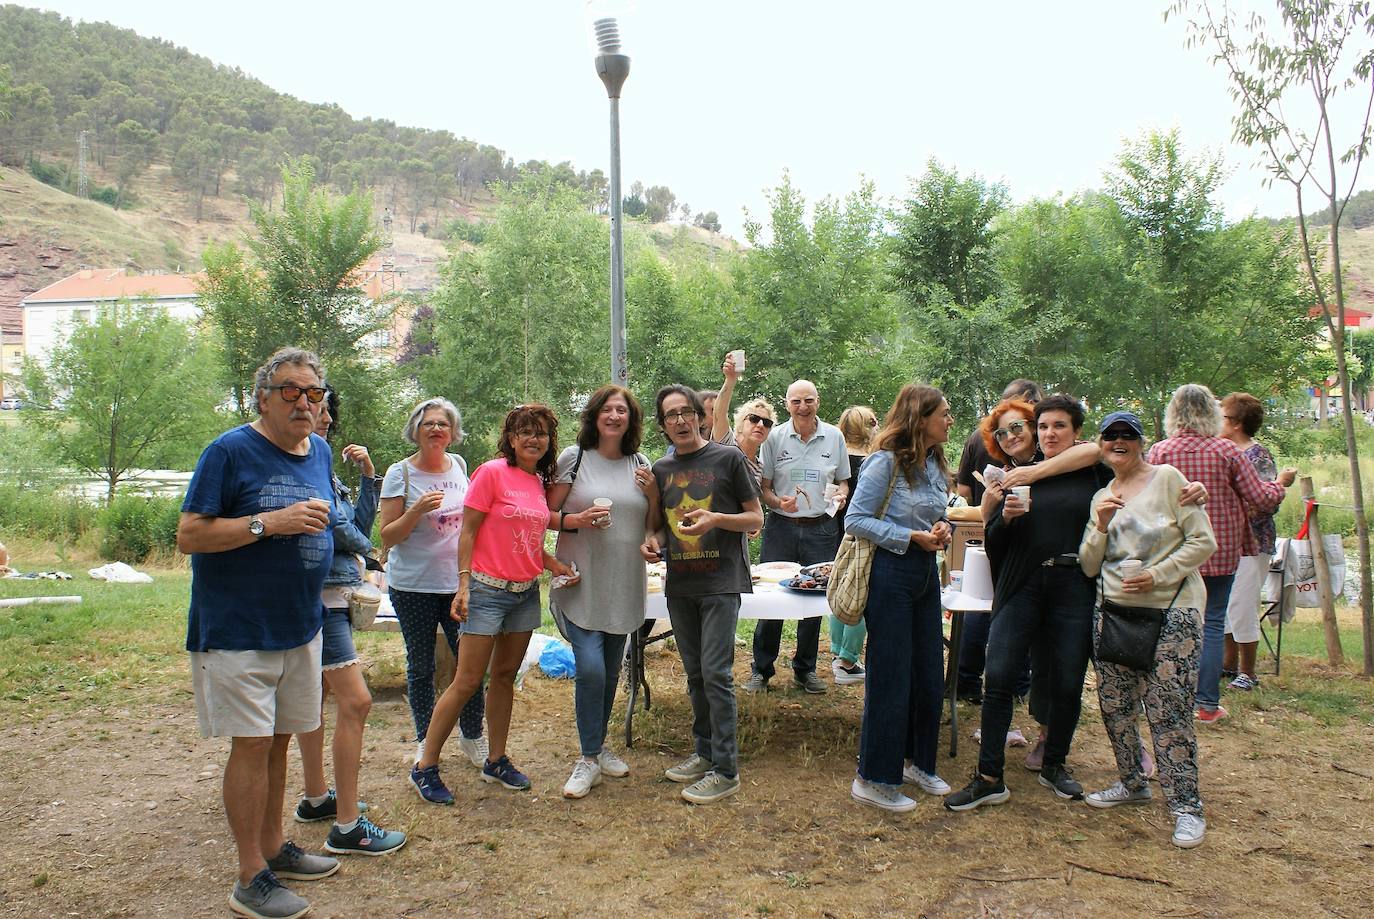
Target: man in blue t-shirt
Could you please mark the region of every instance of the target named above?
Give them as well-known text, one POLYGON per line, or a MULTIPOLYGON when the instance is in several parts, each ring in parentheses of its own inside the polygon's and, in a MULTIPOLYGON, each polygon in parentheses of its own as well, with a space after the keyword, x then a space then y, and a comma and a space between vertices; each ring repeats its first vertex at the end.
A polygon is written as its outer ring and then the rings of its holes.
POLYGON ((312 880, 335 873, 338 860, 305 853, 282 836, 287 749, 292 734, 314 731, 321 721, 321 589, 332 559, 331 509, 331 453, 326 441, 312 433, 325 392, 322 369, 314 353, 283 347, 256 372, 254 394, 260 418, 222 434, 201 455, 183 503, 177 534, 178 549, 192 557, 192 584, 187 637, 201 734, 233 739, 223 784, 224 807, 238 851, 239 876, 229 899, 232 911, 249 917, 299 916, 310 905, 279 882, 278 877, 312 880))

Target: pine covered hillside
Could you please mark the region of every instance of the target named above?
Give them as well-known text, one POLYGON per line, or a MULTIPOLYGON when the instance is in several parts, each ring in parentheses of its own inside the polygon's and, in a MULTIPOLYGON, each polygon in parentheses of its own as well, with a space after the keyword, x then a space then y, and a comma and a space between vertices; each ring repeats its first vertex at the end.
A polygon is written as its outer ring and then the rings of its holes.
MULTIPOLYGON (((479 221, 490 204, 489 183, 510 181, 523 171, 550 171, 561 181, 584 191, 592 211, 606 212, 607 180, 599 169, 577 172, 569 163, 515 162, 502 149, 447 132, 405 127, 384 119, 355 119, 336 104, 312 104, 278 92, 232 66, 218 64, 172 44, 104 23, 76 23, 57 14, 0 4, 0 114, 0 201, 0 309, 82 265, 164 271, 197 270, 205 244, 238 237, 247 224, 249 202, 271 202, 280 185, 280 165, 289 158, 308 157, 318 180, 340 191, 370 188, 376 207, 393 211, 396 250, 407 288, 424 289, 434 282, 436 263, 455 221, 479 221), (78 198, 78 162, 84 134, 88 199, 78 198)), ((666 220, 677 208, 670 189, 633 184, 626 211, 648 220, 666 220)), ((729 245, 728 241, 695 227, 689 235, 694 245, 729 245)), ((654 232, 662 246, 676 233, 654 232)))

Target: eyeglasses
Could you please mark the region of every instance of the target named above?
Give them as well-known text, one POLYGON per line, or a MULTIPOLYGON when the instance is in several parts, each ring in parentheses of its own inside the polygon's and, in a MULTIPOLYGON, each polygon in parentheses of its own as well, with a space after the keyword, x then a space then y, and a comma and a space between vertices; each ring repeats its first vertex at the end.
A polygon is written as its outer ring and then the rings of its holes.
POLYGON ((550 436, 549 432, 541 429, 529 429, 527 428, 514 431, 515 436, 524 439, 548 439, 550 436))
POLYGON ((664 419, 665 423, 690 422, 696 419, 698 415, 697 411, 693 409, 686 409, 665 414, 664 419))
POLYGON ((309 402, 313 404, 321 403, 327 395, 327 390, 322 387, 303 387, 293 384, 268 385, 265 389, 278 391, 285 402, 294 403, 304 394, 309 402))
POLYGON ((417 427, 425 429, 442 430, 452 428, 449 422, 441 420, 422 421, 417 427))
POLYGON ((1019 436, 1025 432, 1029 426, 1027 422, 1023 421, 1015 421, 1010 423, 1004 428, 998 428, 993 432, 996 440, 1000 440, 1010 435, 1019 436))
POLYGON ((1119 440, 1136 441, 1141 440, 1141 435, 1133 430, 1110 430, 1100 433, 1101 440, 1105 442, 1113 442, 1119 440))
POLYGON ((745 420, 752 424, 761 424, 767 429, 771 429, 775 422, 770 418, 756 414, 750 413, 745 416, 745 420))

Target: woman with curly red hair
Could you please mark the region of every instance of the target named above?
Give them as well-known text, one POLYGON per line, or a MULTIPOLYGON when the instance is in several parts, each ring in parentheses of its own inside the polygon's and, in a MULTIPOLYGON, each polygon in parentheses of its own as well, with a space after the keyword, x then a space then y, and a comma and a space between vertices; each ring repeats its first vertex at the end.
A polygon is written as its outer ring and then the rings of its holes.
POLYGON ((539 576, 543 570, 577 580, 572 569, 544 550, 544 533, 550 516, 545 491, 553 479, 557 454, 557 419, 547 406, 519 405, 506 414, 499 439, 500 456, 483 464, 474 472, 466 497, 459 547, 459 584, 450 615, 464 626, 455 678, 434 708, 423 757, 412 772, 412 782, 425 800, 449 805, 454 801, 439 777, 438 757, 466 701, 480 689, 484 675, 490 669, 486 711, 489 730, 489 756, 482 770, 482 779, 515 790, 528 790, 531 782, 506 756, 515 677, 533 631, 541 622, 539 576))

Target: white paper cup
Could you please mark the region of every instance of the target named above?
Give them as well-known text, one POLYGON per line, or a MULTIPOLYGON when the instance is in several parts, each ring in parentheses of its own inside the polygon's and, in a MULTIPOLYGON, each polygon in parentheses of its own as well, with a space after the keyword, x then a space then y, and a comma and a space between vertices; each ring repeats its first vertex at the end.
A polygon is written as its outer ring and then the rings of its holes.
POLYGON ((738 349, 730 352, 729 356, 732 358, 735 370, 737 374, 743 374, 745 369, 746 357, 744 349, 738 349))
POLYGON ((602 527, 609 527, 611 524, 610 514, 613 503, 609 498, 602 497, 594 499, 593 506, 600 508, 604 508, 607 512, 607 516, 599 519, 595 525, 602 527))
POLYGON ((1029 511, 1030 505, 1030 494, 1031 490, 1030 486, 1016 486, 1011 489, 1011 493, 1016 496, 1022 507, 1029 511))
POLYGON ((1137 576, 1143 571, 1143 562, 1138 559, 1126 559, 1121 562, 1119 566, 1121 574, 1123 580, 1137 576))
POLYGON ((836 483, 830 483, 825 486, 824 492, 825 500, 828 502, 834 500, 838 495, 840 491, 840 486, 836 483))

